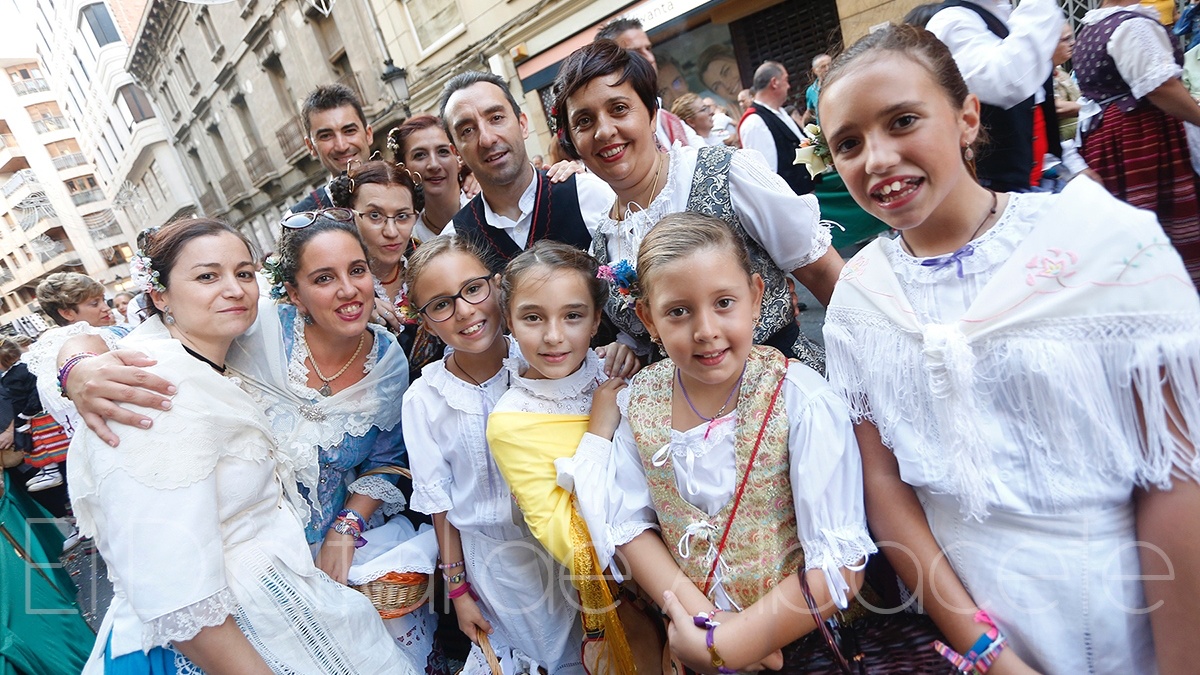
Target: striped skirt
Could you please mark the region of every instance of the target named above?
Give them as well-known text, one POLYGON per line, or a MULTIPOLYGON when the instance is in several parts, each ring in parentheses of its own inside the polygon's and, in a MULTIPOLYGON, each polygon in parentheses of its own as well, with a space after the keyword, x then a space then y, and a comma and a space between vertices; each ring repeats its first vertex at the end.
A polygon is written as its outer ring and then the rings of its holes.
POLYGON ((1200 284, 1200 184, 1191 164, 1186 135, 1182 122, 1146 102, 1133 111, 1123 112, 1113 103, 1105 108, 1100 126, 1086 136, 1082 154, 1088 165, 1100 175, 1106 188, 1116 197, 1134 206, 1155 212, 1163 228, 1182 258, 1194 283, 1200 284))
POLYGON ((33 449, 26 460, 29 465, 40 468, 52 463, 65 462, 70 442, 70 438, 65 429, 50 415, 45 412, 34 416, 30 421, 33 449))

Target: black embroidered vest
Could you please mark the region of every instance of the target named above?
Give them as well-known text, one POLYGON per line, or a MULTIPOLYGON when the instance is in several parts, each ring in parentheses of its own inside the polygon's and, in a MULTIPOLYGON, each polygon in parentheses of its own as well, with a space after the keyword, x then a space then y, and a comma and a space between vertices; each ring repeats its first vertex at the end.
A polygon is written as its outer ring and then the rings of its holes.
POLYGON ((562 242, 587 250, 592 240, 580 211, 575 175, 560 183, 552 183, 540 170, 536 175, 535 199, 530 232, 524 247, 518 246, 507 231, 491 226, 486 219, 482 193, 478 194, 454 216, 455 234, 471 241, 488 257, 487 263, 493 272, 501 272, 509 261, 535 242, 544 239, 562 242))
POLYGON ((777 159, 776 171, 798 195, 813 192, 813 180, 806 166, 794 164, 796 152, 802 141, 790 128, 771 111, 756 103, 748 110, 747 114, 757 114, 766 125, 774 140, 777 159))

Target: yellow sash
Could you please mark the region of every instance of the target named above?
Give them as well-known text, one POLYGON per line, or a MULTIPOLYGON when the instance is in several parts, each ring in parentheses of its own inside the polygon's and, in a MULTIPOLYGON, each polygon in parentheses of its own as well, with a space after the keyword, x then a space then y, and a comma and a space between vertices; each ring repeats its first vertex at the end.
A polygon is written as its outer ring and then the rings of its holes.
POLYGON ((486 433, 493 458, 508 484, 532 533, 555 558, 570 570, 584 609, 583 617, 585 629, 592 634, 603 629, 607 648, 611 650, 609 664, 615 663, 620 673, 635 673, 633 657, 615 609, 615 603, 592 546, 590 532, 575 506, 573 494, 558 486, 554 460, 573 455, 587 430, 589 416, 516 412, 496 412, 489 416, 486 433))

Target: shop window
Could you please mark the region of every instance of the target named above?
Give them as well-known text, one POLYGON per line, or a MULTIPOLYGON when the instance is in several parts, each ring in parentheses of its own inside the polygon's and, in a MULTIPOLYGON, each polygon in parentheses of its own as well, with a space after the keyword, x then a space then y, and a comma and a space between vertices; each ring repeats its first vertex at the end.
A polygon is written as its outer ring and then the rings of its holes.
POLYGON ((658 65, 658 83, 664 109, 669 109, 675 99, 688 92, 703 97, 712 97, 717 105, 732 109, 736 102, 737 94, 752 77, 752 71, 741 66, 735 52, 729 26, 725 24, 707 23, 690 30, 677 32, 674 25, 668 24, 653 33, 675 34, 669 39, 656 42, 653 49, 658 65))
POLYGON ((120 36, 103 2, 85 6, 81 11, 79 26, 81 29, 85 20, 88 25, 97 45, 101 47, 111 43, 120 41, 120 36))
POLYGON ((430 50, 463 26, 462 15, 456 0, 403 0, 403 4, 407 12, 422 51, 430 50))
POLYGON ((836 0, 786 0, 778 4, 731 23, 730 28, 734 48, 743 77, 743 81, 747 86, 755 68, 764 61, 773 60, 782 63, 789 72, 791 86, 790 97, 802 106, 806 89, 811 82, 811 59, 819 53, 835 53, 840 47, 842 39, 836 0))

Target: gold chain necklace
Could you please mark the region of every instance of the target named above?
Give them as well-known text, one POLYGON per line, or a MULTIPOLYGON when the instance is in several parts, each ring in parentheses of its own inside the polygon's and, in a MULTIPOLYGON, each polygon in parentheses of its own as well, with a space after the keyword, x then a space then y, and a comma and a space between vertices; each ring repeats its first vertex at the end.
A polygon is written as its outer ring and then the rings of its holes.
POLYGON ((344 374, 358 357, 365 343, 366 333, 360 334, 360 339, 354 353, 351 358, 343 367, 330 377, 326 378, 321 372, 314 355, 312 353, 303 334, 300 336, 305 348, 309 353, 309 360, 312 364, 314 373, 323 383, 322 387, 318 391, 323 396, 328 397, 334 394, 329 384, 344 374))
MULTIPOLYGON (((656 161, 656 171, 649 192, 649 196, 646 207, 635 201, 628 202, 627 206, 637 204, 641 210, 645 210, 657 195, 656 191, 664 163, 663 159, 667 156, 662 153, 658 153, 658 157, 656 161)), ((623 214, 625 211, 621 209, 619 198, 614 204, 614 209, 615 213, 610 213, 613 219, 619 222, 624 220, 623 214)))

